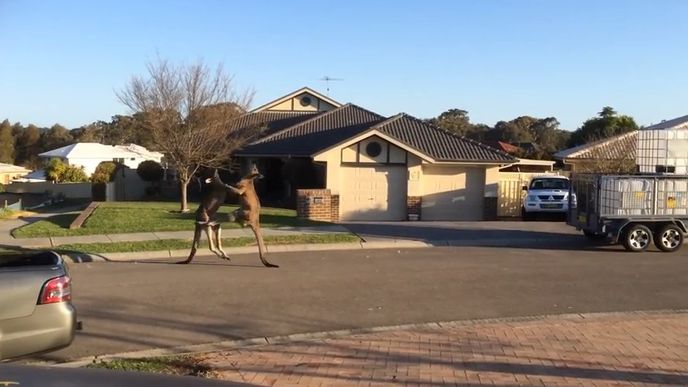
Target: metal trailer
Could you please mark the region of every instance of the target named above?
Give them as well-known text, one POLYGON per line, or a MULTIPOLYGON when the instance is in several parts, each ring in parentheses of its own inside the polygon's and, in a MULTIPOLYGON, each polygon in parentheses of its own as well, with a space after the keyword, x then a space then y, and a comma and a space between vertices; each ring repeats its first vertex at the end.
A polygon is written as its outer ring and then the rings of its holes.
POLYGON ((652 243, 662 252, 674 252, 680 248, 688 229, 688 176, 666 175, 620 175, 574 174, 571 178, 567 223, 582 231, 586 237, 595 240, 611 239, 613 243, 621 243, 628 251, 635 252, 645 251, 652 243))

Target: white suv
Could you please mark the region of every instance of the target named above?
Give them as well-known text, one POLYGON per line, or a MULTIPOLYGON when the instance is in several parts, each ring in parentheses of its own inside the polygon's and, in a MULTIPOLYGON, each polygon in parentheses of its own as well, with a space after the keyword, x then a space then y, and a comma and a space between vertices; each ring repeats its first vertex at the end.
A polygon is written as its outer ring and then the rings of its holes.
POLYGON ((531 220, 535 218, 538 213, 563 214, 567 214, 569 207, 569 190, 570 182, 568 178, 563 176, 548 175, 544 176, 537 176, 533 178, 528 186, 524 186, 523 190, 527 191, 522 208, 522 218, 525 220, 531 220))

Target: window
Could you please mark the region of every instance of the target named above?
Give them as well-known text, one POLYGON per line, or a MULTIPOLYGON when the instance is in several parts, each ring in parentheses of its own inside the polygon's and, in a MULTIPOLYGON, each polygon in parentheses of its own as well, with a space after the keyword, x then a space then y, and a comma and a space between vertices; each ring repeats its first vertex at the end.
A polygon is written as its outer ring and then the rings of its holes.
POLYGON ((301 106, 309 106, 311 103, 312 102, 310 97, 306 96, 305 96, 301 98, 299 102, 300 102, 301 106))
POLYGON ((367 144, 365 149, 366 153, 369 157, 376 157, 380 155, 382 150, 382 146, 377 142, 371 142, 367 144))
POLYGON ((535 190, 550 189, 569 189, 569 181, 566 179, 534 179, 531 184, 530 188, 535 190))

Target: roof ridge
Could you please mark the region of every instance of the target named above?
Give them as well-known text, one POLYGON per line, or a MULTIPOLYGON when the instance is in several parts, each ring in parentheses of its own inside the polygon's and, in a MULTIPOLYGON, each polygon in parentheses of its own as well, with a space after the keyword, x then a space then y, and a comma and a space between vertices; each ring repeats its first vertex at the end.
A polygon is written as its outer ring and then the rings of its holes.
MULTIPOLYGON (((621 140, 632 135, 637 134, 638 130, 633 130, 628 132, 617 135, 612 136, 607 138, 598 140, 588 143, 579 145, 575 147, 569 148, 571 152, 564 157, 568 158, 575 157, 577 154, 588 151, 591 151, 597 148, 608 144, 614 141, 621 140), (572 150, 577 149, 574 151, 572 150)), ((568 151, 566 149, 560 152, 568 151)))
POLYGON ((277 136, 277 135, 285 133, 286 131, 293 130, 302 126, 310 123, 314 121, 331 115, 339 112, 347 108, 356 108, 364 111, 378 116, 384 118, 384 117, 376 113, 361 107, 352 103, 346 103, 341 106, 310 118, 295 125, 290 126, 274 133, 268 136, 264 137, 253 143, 248 145, 263 143, 277 136))
POLYGON ((437 126, 433 124, 422 120, 406 113, 400 113, 407 117, 440 132, 478 146, 488 151, 494 152, 506 157, 511 158, 515 158, 507 153, 495 148, 491 147, 476 140, 474 140, 462 135, 459 135, 453 132, 443 128, 437 126))

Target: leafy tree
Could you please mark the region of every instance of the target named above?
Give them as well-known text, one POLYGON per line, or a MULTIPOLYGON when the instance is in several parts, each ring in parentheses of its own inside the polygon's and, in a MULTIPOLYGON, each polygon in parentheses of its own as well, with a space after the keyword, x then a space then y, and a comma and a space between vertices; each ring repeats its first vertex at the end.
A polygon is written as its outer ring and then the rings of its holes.
POLYGON ((138 164, 137 173, 140 178, 145 181, 150 182, 156 182, 161 180, 164 172, 161 164, 153 160, 146 160, 138 164))
POLYGON ((4 163, 13 164, 15 161, 15 140, 12 129, 12 126, 8 120, 4 120, 0 125, 0 163, 4 163))
POLYGON ((45 174, 47 181, 60 182, 66 171, 68 165, 58 158, 52 158, 48 163, 45 169, 45 174))
POLYGON ((579 146, 591 142, 604 139, 632 131, 637 130, 638 126, 633 118, 627 115, 619 115, 612 107, 606 106, 599 112, 597 116, 586 120, 580 128, 573 132, 569 141, 569 146, 579 146))
POLYGON ((100 127, 99 122, 96 122, 71 130, 71 134, 75 142, 83 143, 92 142, 97 143, 101 143, 103 135, 103 131, 101 125, 100 127))
POLYGON ((467 137, 478 140, 481 140, 489 127, 483 124, 472 124, 466 110, 453 108, 441 113, 438 117, 427 120, 428 123, 452 132, 458 135, 467 137))
POLYGON ((59 148, 70 144, 74 142, 69 130, 58 124, 54 124, 51 128, 44 132, 41 138, 41 144, 44 150, 47 151, 59 148))
MULTIPOLYGON (((29 168, 35 169, 40 167, 42 163, 38 156, 43 150, 40 143, 41 132, 39 128, 32 124, 31 124, 26 127, 27 128, 21 127, 21 133, 16 136, 16 164, 23 165, 29 168)), ((14 129, 19 131, 19 127, 14 129)), ((15 124, 16 127, 19 124, 15 124)))
POLYGON ((148 74, 144 77, 133 77, 129 83, 118 95, 119 99, 134 112, 143 114, 146 129, 151 135, 156 149, 162 151, 174 169, 180 182, 181 199, 180 206, 182 212, 188 212, 187 189, 193 175, 202 167, 216 167, 227 161, 228 156, 242 145, 252 136, 254 132, 231 131, 229 125, 231 121, 246 111, 252 96, 251 92, 237 92, 230 78, 220 66, 213 72, 201 62, 185 67, 173 65, 166 61, 148 65, 148 74))
POLYGON ((85 173, 83 167, 69 165, 58 158, 52 158, 45 169, 46 179, 57 183, 66 182, 85 182, 89 180, 85 173))
POLYGON ((108 161, 99 163, 91 177, 91 181, 94 183, 106 183, 112 181, 113 176, 117 168, 117 164, 111 161, 108 161))

